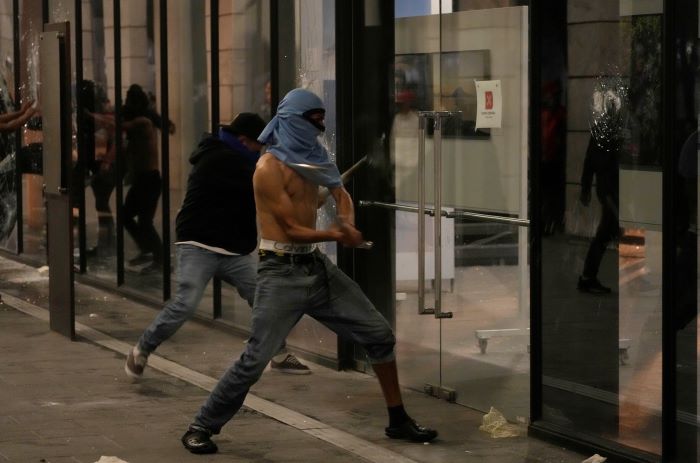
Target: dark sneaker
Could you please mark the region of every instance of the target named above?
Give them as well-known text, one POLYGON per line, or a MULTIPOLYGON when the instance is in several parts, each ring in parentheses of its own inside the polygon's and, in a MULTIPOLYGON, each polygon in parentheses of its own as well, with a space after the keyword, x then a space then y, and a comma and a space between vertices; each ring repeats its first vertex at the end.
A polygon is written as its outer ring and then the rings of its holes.
POLYGON ((607 294, 611 293, 611 288, 605 287, 595 278, 586 279, 582 277, 579 277, 577 287, 578 290, 582 292, 594 294, 607 294))
POLYGON ((210 431, 198 427, 190 426, 185 434, 182 436, 181 441, 187 450, 194 454, 209 454, 218 452, 218 448, 214 442, 210 438, 212 434, 210 431))
POLYGON ((134 258, 133 258, 128 261, 128 264, 132 266, 137 266, 145 264, 151 262, 153 259, 153 254, 151 253, 141 253, 134 258))
POLYGON ((419 425, 413 420, 411 419, 398 426, 390 427, 385 428, 385 433, 387 437, 394 439, 405 439, 414 442, 428 442, 436 438, 438 434, 437 431, 419 425))
POLYGON ((305 365, 300 362, 293 354, 289 353, 283 361, 277 362, 273 360, 270 363, 272 370, 278 371, 283 373, 290 374, 305 375, 311 373, 311 370, 305 365))
POLYGON ((133 379, 138 379, 142 377, 145 367, 147 363, 147 356, 141 353, 137 346, 134 346, 129 352, 124 368, 127 375, 128 376, 133 379))

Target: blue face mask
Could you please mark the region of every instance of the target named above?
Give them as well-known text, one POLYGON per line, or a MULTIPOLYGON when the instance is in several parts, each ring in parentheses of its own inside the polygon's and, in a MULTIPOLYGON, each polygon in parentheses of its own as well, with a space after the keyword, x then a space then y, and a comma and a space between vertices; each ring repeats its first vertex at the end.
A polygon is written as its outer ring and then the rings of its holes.
POLYGON ((316 138, 321 134, 322 129, 308 119, 308 115, 314 112, 323 110, 323 104, 320 98, 308 90, 300 89, 294 89, 288 93, 280 103, 276 115, 265 128, 257 141, 268 145, 267 150, 285 164, 307 180, 315 184, 330 187, 338 187, 343 185, 338 168, 331 160, 327 151, 316 138))
POLYGON ((218 138, 232 149, 240 154, 245 158, 254 163, 256 163, 260 156, 260 153, 251 150, 246 147, 243 143, 238 140, 237 136, 227 131, 220 127, 218 134, 218 138))

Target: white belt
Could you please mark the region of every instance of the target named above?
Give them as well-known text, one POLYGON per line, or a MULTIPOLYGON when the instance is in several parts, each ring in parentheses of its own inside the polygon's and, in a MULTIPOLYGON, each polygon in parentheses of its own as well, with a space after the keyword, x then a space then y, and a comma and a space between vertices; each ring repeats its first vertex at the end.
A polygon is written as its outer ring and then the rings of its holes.
POLYGON ((313 252, 316 248, 316 243, 302 244, 286 243, 265 239, 261 239, 259 249, 274 252, 281 252, 289 254, 307 254, 313 252))

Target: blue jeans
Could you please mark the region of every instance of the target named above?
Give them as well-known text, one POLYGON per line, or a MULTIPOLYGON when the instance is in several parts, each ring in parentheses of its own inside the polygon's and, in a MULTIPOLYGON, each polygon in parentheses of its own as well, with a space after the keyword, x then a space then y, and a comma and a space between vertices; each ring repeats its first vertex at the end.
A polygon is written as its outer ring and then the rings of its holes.
POLYGON ((216 434, 232 418, 242 405, 249 389, 259 378, 268 362, 282 344, 293 327, 304 314, 311 316, 341 336, 348 338, 364 347, 371 363, 386 363, 394 360, 395 337, 389 324, 362 292, 358 285, 335 266, 317 249, 308 261, 296 263, 286 262, 283 257, 272 256, 262 259, 259 264, 251 336, 242 355, 224 374, 196 417, 193 424, 207 429, 216 434))
POLYGON ((215 276, 235 287, 240 295, 252 307, 255 293, 257 261, 257 256, 252 254, 231 256, 216 253, 196 246, 185 244, 176 245, 177 275, 176 292, 174 297, 169 301, 142 335, 138 342, 139 349, 146 354, 150 354, 163 342, 169 338, 194 314, 209 281, 215 276))

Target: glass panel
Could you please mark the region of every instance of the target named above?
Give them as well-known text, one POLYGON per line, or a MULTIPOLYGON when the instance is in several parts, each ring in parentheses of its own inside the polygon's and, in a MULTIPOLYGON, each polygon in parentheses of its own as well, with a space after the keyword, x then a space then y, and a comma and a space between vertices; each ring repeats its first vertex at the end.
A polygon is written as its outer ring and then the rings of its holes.
MULTIPOLYGON (((454 313, 451 319, 436 320, 432 315, 418 315, 418 271, 417 214, 410 212, 396 212, 396 326, 402 383, 422 389, 426 382, 455 390, 457 402, 487 411, 493 405, 512 418, 529 416, 528 294, 527 230, 515 226, 478 222, 458 216, 463 211, 527 218, 527 74, 527 8, 475 9, 469 5, 450 2, 449 10, 443 1, 441 16, 419 16, 397 6, 395 28, 395 64, 394 89, 396 112, 392 125, 391 146, 397 203, 416 207, 418 174, 424 177, 427 207, 434 207, 434 182, 441 184, 443 210, 458 217, 441 219, 442 311, 454 313), (477 102, 475 81, 497 81, 504 100, 501 124, 496 128, 476 128, 477 102), (418 169, 419 110, 462 112, 460 116, 441 120, 441 169, 436 180, 434 157, 437 142, 432 120, 427 120, 424 170, 418 169)), ((433 308, 435 297, 435 254, 433 218, 425 219, 426 305, 433 308)), ((506 5, 502 2, 483 2, 493 7, 506 5)))
MULTIPOLYGON (((13 252, 17 251, 17 188, 16 165, 16 132, 11 130, 7 121, 8 127, 0 131, 0 247, 13 252)), ((0 0, 0 116, 14 112, 20 108, 15 107, 14 42, 14 21, 12 0, 0 0)))
MULTIPOLYGON (((209 2, 193 2, 185 0, 179 0, 168 3, 168 71, 170 75, 179 77, 168 79, 169 96, 170 140, 169 152, 170 188, 170 218, 172 267, 173 293, 177 288, 175 279, 177 274, 176 246, 172 244, 177 241, 175 220, 186 193, 188 175, 191 169, 190 156, 205 132, 209 132, 211 128, 211 96, 209 92, 210 47, 209 32, 209 2)), ((213 305, 210 283, 198 308, 210 318, 213 305)))
POLYGON ((674 52, 678 74, 674 116, 678 132, 674 142, 674 169, 676 190, 675 203, 676 257, 674 279, 678 288, 675 308, 677 357, 676 368, 677 382, 676 386, 677 402, 677 461, 697 461, 700 454, 698 399, 700 379, 698 375, 698 287, 698 221, 698 159, 700 143, 698 122, 700 118, 700 51, 699 47, 700 29, 700 2, 693 0, 673 5, 677 28, 674 52))
MULTIPOLYGON (((336 112, 335 95, 336 90, 335 69, 335 2, 331 0, 295 0, 293 10, 283 2, 279 2, 281 16, 280 25, 280 45, 290 52, 280 59, 278 70, 280 78, 280 99, 295 86, 309 89, 322 98, 326 108, 325 124, 326 128, 322 138, 332 158, 335 158, 336 112), (290 76, 294 76, 288 83, 287 79, 290 76)), ((287 341, 289 345, 332 359, 337 358, 337 342, 335 334, 313 319, 304 316, 289 335, 287 341)), ((318 212, 318 228, 327 228, 329 222, 335 214, 333 202, 329 201, 318 212)), ((335 243, 328 243, 321 246, 321 250, 334 260, 336 253, 335 243)))
MULTIPOLYGON (((461 11, 442 15, 439 93, 434 96, 437 108, 461 112, 461 117, 447 121, 443 128, 441 182, 444 209, 457 212, 475 212, 527 220, 528 100, 528 7, 506 7, 461 11), (487 121, 489 110, 500 117, 500 121, 487 121)), ((443 286, 443 311, 452 311, 454 318, 443 320, 441 338, 442 380, 447 386, 456 390, 458 402, 485 411, 493 406, 510 418, 524 420, 529 416, 529 277, 527 228, 507 224, 480 222, 467 218, 457 218, 442 232, 443 251, 451 257, 445 280, 450 280, 450 286, 443 286)))
MULTIPOLYGON (((270 20, 269 1, 249 2, 242 2, 235 0, 219 1, 219 65, 220 119, 219 123, 229 123, 238 113, 245 112, 257 113, 267 122, 271 118, 270 97, 270 63, 269 59, 270 41, 270 20)), ((222 318, 247 331, 250 327, 251 311, 247 302, 240 297, 236 289, 223 282, 222 287, 222 318)))
POLYGON ((168 130, 168 121, 163 121, 159 113, 159 55, 156 42, 159 21, 153 0, 143 1, 130 0, 121 2, 121 66, 122 88, 117 90, 122 92, 122 106, 119 111, 123 128, 123 152, 117 154, 124 157, 125 166, 123 211, 124 235, 125 285, 157 298, 162 298, 162 212, 160 208, 160 199, 162 186, 160 138, 162 130, 168 130))
POLYGON ((570 1, 546 11, 550 19, 543 32, 542 95, 542 149, 540 160, 543 223, 542 254, 543 419, 591 441, 611 441, 652 453, 660 453, 661 411, 661 240, 661 52, 662 26, 661 3, 599 0, 570 1))
MULTIPOLYGON (((27 166, 22 165, 22 202, 23 250, 26 257, 41 263, 46 263, 46 236, 45 229, 46 221, 43 194, 42 164, 41 160, 42 146, 41 119, 35 116, 27 125, 22 137, 22 150, 19 159, 32 159, 27 166)), ((42 28, 42 18, 41 1, 30 1, 20 2, 20 56, 19 62, 24 64, 20 71, 20 85, 22 100, 37 101, 39 91, 38 87, 39 75, 39 39, 42 28)))
POLYGON ((98 120, 86 114, 82 115, 80 120, 82 133, 80 142, 84 153, 85 165, 85 205, 87 273, 116 284, 116 234, 115 225, 116 197, 114 193, 116 182, 115 162, 116 158, 115 133, 113 127, 101 121, 100 117, 114 118, 114 38, 112 1, 108 0, 90 2, 82 1, 82 26, 83 62, 78 64, 82 66, 83 81, 79 88, 82 106, 85 110, 98 115, 98 120))

